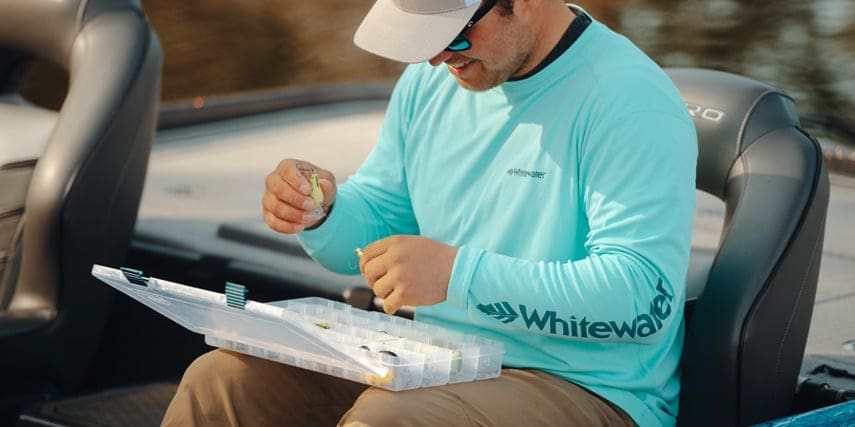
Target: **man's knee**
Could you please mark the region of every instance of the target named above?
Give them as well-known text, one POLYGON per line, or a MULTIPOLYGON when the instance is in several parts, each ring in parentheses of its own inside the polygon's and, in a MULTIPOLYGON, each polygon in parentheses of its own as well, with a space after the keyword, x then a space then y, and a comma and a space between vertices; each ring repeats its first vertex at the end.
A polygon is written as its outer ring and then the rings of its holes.
POLYGON ((401 417, 410 415, 406 408, 410 402, 405 399, 398 399, 399 393, 391 392, 385 390, 374 388, 370 388, 364 392, 356 401, 349 411, 341 418, 340 425, 353 427, 366 425, 369 426, 385 426, 400 425, 403 421, 401 417))
POLYGON ((162 425, 176 425, 219 424, 227 425, 232 424, 236 421, 235 413, 231 406, 231 394, 229 385, 234 383, 235 378, 239 376, 242 369, 236 354, 219 350, 215 350, 202 355, 193 361, 185 371, 180 383, 163 419, 162 425))
POLYGON ((274 419, 294 409, 282 403, 291 400, 285 393, 297 388, 290 386, 293 382, 288 375, 297 369, 271 361, 224 350, 214 350, 199 357, 186 369, 180 384, 164 419, 164 424, 177 425, 199 424, 218 425, 231 425, 242 424, 253 425, 270 424, 263 419, 268 416, 274 419))
POLYGON ((244 359, 249 359, 249 356, 217 349, 204 354, 195 359, 188 367, 185 371, 182 380, 183 383, 193 384, 203 380, 207 382, 216 377, 225 380, 233 379, 241 376, 245 374, 247 364, 252 362, 244 359))

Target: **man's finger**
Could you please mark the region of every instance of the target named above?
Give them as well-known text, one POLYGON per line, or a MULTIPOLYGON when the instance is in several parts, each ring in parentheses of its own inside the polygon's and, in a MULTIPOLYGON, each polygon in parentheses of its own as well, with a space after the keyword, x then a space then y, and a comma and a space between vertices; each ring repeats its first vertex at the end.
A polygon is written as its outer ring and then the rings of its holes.
POLYGON ((403 305, 399 300, 397 292, 393 292, 387 296, 384 300, 383 307, 384 313, 392 315, 403 305))
POLYGON ((318 180, 318 182, 324 195, 324 203, 329 205, 335 200, 334 184, 332 181, 322 178, 318 180))
POLYGON ((290 159, 282 160, 276 170, 276 173, 280 179, 288 184, 295 190, 303 195, 309 195, 311 191, 311 187, 308 180, 307 175, 317 170, 314 165, 301 161, 297 161, 290 159))
POLYGON ((292 206, 295 208, 310 211, 315 207, 315 203, 312 198, 291 187, 291 185, 278 179, 277 175, 273 175, 266 184, 267 193, 269 193, 273 195, 282 202, 292 206))
MULTIPOLYGON (((370 288, 374 289, 375 283, 386 275, 387 270, 385 265, 377 259, 372 259, 364 262, 362 268, 363 275, 370 288)), ((366 259, 364 255, 362 259, 366 259)))
POLYGON ((394 290, 394 285, 393 281, 389 280, 385 276, 374 282, 373 286, 371 287, 375 295, 381 298, 385 298, 389 296, 394 290))
POLYGON ((373 259, 382 255, 387 251, 388 247, 388 238, 384 238, 373 242, 369 244, 363 249, 363 253, 362 260, 367 263, 373 259))
POLYGON ((264 215, 264 222, 273 230, 281 233, 290 234, 299 233, 305 229, 305 225, 288 222, 277 218, 272 212, 265 210, 264 215))

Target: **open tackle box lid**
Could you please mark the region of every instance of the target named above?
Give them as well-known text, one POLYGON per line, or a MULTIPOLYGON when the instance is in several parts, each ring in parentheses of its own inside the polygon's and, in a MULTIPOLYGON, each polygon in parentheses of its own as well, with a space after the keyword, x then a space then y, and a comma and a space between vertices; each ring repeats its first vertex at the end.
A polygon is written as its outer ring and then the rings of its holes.
POLYGON ((304 298, 267 303, 246 300, 246 288, 229 282, 223 294, 155 278, 144 277, 140 271, 127 268, 116 269, 95 264, 92 269, 93 276, 142 303, 191 331, 205 335, 208 344, 395 391, 450 383, 493 378, 500 375, 503 343, 381 313, 360 310, 341 303, 321 298, 304 298))

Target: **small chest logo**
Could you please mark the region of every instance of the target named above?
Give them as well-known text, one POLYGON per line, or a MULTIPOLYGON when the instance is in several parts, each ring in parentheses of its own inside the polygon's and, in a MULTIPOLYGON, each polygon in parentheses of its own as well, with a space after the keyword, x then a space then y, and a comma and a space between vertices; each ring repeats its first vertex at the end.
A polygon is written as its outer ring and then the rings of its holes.
POLYGON ((536 179, 541 180, 546 176, 546 172, 541 171, 529 170, 525 170, 517 168, 509 168, 506 173, 510 176, 520 177, 525 178, 532 178, 536 179))

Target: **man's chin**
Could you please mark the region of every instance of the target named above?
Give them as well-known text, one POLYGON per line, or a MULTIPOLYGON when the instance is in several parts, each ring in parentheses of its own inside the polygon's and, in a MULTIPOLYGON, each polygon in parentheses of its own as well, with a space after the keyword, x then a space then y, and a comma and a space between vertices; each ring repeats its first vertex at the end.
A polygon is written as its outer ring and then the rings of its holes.
POLYGON ((498 85, 499 84, 492 83, 482 78, 464 78, 460 76, 454 75, 456 81, 461 88, 475 92, 479 92, 488 90, 498 85))
POLYGON ((472 86, 464 82, 462 82, 458 80, 458 85, 464 89, 474 92, 482 92, 492 88, 493 87, 490 87, 472 86))
POLYGON ((490 88, 490 86, 485 84, 483 77, 484 77, 484 70, 482 64, 478 61, 471 61, 463 67, 457 68, 450 65, 447 65, 449 71, 455 78, 459 86, 465 89, 473 91, 483 91, 490 88))

